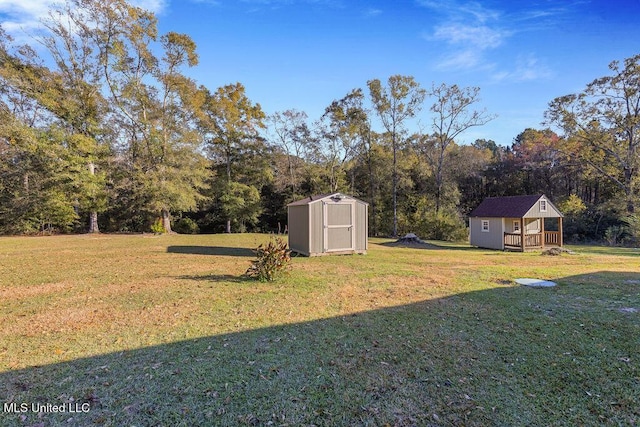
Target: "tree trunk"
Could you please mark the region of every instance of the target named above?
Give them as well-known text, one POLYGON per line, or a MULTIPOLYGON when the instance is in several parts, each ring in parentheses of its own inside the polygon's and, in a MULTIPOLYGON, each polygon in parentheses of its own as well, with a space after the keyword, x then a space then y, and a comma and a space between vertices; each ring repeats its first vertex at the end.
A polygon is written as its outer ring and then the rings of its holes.
MULTIPOLYGON (((92 210, 89 215, 89 233, 99 233, 98 216, 98 215, 97 211, 92 210)), ((94 176, 95 174, 95 165, 93 162, 89 162, 88 167, 90 174, 90 175, 94 176)))
POLYGON ((371 146, 369 141, 369 146, 368 151, 367 160, 369 176, 369 190, 371 209, 371 218, 372 232, 373 236, 377 236, 376 210, 375 199, 375 188, 372 159, 371 146))
POLYGON ((440 212, 441 204, 442 193, 443 183, 443 175, 444 155, 446 146, 442 146, 439 155, 436 174, 436 203, 435 210, 437 216, 440 212))
POLYGON ((98 214, 96 211, 92 211, 89 215, 89 233, 98 233, 100 232, 98 222, 98 214))
POLYGON ((635 192, 634 183, 634 174, 631 168, 625 168, 625 185, 626 205, 626 209, 628 214, 633 215, 635 212, 635 205, 634 196, 635 192))
POLYGON ((226 233, 229 234, 231 233, 231 219, 227 219, 226 226, 226 233))
POLYGON ((393 216, 393 224, 392 237, 397 237, 398 220, 397 215, 397 186, 398 182, 397 169, 397 152, 396 143, 395 128, 392 137, 393 162, 392 177, 392 194, 393 216))
POLYGON ((164 229, 166 233, 170 233, 172 232, 171 227, 171 222, 170 213, 168 209, 162 209, 162 224, 164 229))

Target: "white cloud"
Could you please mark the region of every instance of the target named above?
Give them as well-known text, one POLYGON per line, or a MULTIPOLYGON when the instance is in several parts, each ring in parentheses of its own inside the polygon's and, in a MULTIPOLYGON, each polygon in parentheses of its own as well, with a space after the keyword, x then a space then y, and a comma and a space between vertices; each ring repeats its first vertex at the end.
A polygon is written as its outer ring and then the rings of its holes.
POLYGON ((10 0, 0 0, 0 24, 4 30, 15 38, 18 43, 29 42, 29 37, 27 34, 35 32, 41 27, 40 20, 46 17, 50 8, 54 1, 50 0, 36 0, 32 1, 10 0))
POLYGON ((217 0, 189 0, 192 2, 198 4, 203 4, 213 6, 219 6, 221 3, 217 0))
POLYGON ((465 20, 472 19, 475 21, 482 23, 499 20, 501 16, 500 12, 495 10, 486 8, 478 2, 472 1, 463 3, 455 1, 429 0, 418 0, 417 3, 423 6, 431 9, 439 13, 457 20, 465 20))
POLYGON ((501 13, 497 11, 483 7, 480 3, 474 2, 470 2, 465 4, 458 7, 459 12, 473 16, 477 21, 483 23, 487 22, 496 21, 500 19, 501 13))
POLYGON ((558 14, 559 10, 552 7, 547 9, 525 9, 517 15, 508 16, 499 11, 487 8, 478 2, 452 0, 448 1, 424 0, 417 0, 421 5, 437 11, 445 20, 433 28, 431 34, 425 37, 427 40, 445 42, 450 51, 440 58, 436 68, 447 70, 481 70, 487 73, 494 82, 527 82, 549 78, 553 74, 550 68, 539 60, 534 54, 525 55, 521 54, 509 62, 510 66, 499 65, 509 61, 504 54, 510 38, 522 29, 522 21, 533 22, 543 21, 558 14), (505 49, 497 50, 505 46, 505 49), (498 57, 495 53, 501 53, 498 57))
POLYGON ((368 9, 364 11, 364 16, 369 18, 371 17, 375 17, 380 15, 384 12, 381 9, 371 8, 368 9))
POLYGON ((437 27, 432 35, 427 38, 433 40, 443 41, 455 49, 452 53, 449 53, 442 57, 438 63, 437 67, 444 70, 485 69, 492 67, 487 61, 487 51, 495 49, 502 45, 510 35, 508 31, 494 29, 487 26, 475 26, 456 23, 449 23, 437 27))
POLYGON ((447 70, 469 69, 478 67, 482 60, 482 57, 478 51, 474 50, 465 50, 456 52, 446 56, 438 63, 437 68, 447 70))
POLYGON ((485 58, 486 52, 495 49, 504 44, 505 40, 509 38, 512 33, 501 26, 502 12, 487 8, 478 2, 472 1, 466 2, 452 1, 418 0, 419 4, 433 10, 445 19, 438 25, 436 25, 426 39, 432 41, 443 42, 455 50, 443 56, 438 64, 438 68, 443 69, 457 69, 455 70, 486 68, 490 67, 485 58))
MULTIPOLYGON (((38 29, 40 26, 40 20, 47 17, 49 11, 54 4, 60 4, 60 0, 0 0, 0 23, 5 30, 10 34, 21 35, 20 33, 38 29)), ((167 4, 165 0, 132 0, 130 4, 156 13, 160 13, 166 8, 167 4)))
POLYGON ((436 27, 433 37, 439 40, 443 40, 451 44, 460 45, 469 45, 481 49, 488 49, 495 48, 501 45, 504 39, 509 36, 509 32, 493 29, 487 26, 475 26, 456 23, 452 23, 436 27))
POLYGON ((548 79, 552 77, 553 73, 551 69, 534 55, 532 53, 527 55, 520 55, 516 60, 514 69, 495 72, 491 78, 496 82, 526 82, 530 81, 548 79))
POLYGON ((167 6, 168 1, 162 0, 131 0, 130 3, 135 6, 155 13, 162 13, 167 6))

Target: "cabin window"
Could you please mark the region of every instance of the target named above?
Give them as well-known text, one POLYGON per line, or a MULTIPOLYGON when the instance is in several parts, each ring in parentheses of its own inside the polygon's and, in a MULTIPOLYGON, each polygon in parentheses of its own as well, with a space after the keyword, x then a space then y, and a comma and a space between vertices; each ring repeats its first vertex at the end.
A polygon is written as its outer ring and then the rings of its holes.
POLYGON ((540 212, 547 212, 547 204, 546 200, 540 200, 539 204, 540 210, 540 212))
POLYGON ((487 220, 482 220, 481 227, 482 232, 489 232, 489 221, 487 220))
POLYGON ((520 221, 518 220, 514 220, 513 225, 513 231, 515 232, 519 232, 520 230, 520 221))

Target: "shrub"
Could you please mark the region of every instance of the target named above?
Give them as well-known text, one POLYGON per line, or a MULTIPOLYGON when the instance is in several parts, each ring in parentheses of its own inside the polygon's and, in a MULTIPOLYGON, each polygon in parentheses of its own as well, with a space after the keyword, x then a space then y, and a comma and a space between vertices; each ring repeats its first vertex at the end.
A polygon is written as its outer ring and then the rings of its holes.
POLYGON ((628 236, 629 243, 636 246, 640 244, 640 215, 631 215, 623 219, 628 236))
POLYGON ((616 246, 621 243, 624 237, 626 232, 625 227, 621 226, 611 226, 606 229, 605 234, 605 239, 606 243, 610 246, 616 246))
POLYGON ((151 226, 151 231, 155 234, 162 234, 166 233, 166 229, 165 229, 163 224, 162 219, 158 218, 151 226))
POLYGON ((279 276, 288 270, 291 258, 289 250, 285 241, 280 238, 270 239, 268 245, 261 244, 255 251, 257 256, 256 260, 252 261, 252 264, 246 272, 245 275, 249 277, 253 277, 263 282, 269 281, 273 281, 279 276))
POLYGON ((190 218, 182 218, 176 222, 176 224, 172 227, 177 233, 184 234, 196 234, 199 232, 199 228, 196 222, 190 218))
POLYGON ((415 232, 425 239, 431 240, 452 241, 464 241, 468 239, 468 231, 463 221, 455 214, 442 212, 438 214, 429 212, 417 221, 414 225, 415 232))

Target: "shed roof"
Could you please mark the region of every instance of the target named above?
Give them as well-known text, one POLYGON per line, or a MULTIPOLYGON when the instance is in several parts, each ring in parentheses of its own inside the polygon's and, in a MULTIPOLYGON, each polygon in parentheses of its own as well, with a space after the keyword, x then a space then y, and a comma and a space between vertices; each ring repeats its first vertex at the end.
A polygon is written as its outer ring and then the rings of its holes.
POLYGON ((540 199, 544 198, 552 209, 556 212, 558 217, 563 216, 553 204, 543 195, 523 195, 521 196, 493 197, 487 198, 475 209, 470 213, 470 217, 487 217, 510 218, 521 218, 526 217, 528 213, 540 199))
POLYGON ((317 195, 313 195, 297 201, 288 204, 287 206, 301 206, 310 204, 325 199, 337 198, 355 200, 361 203, 368 204, 365 202, 357 199, 350 196, 345 195, 338 192, 333 192, 335 193, 330 193, 317 195))

